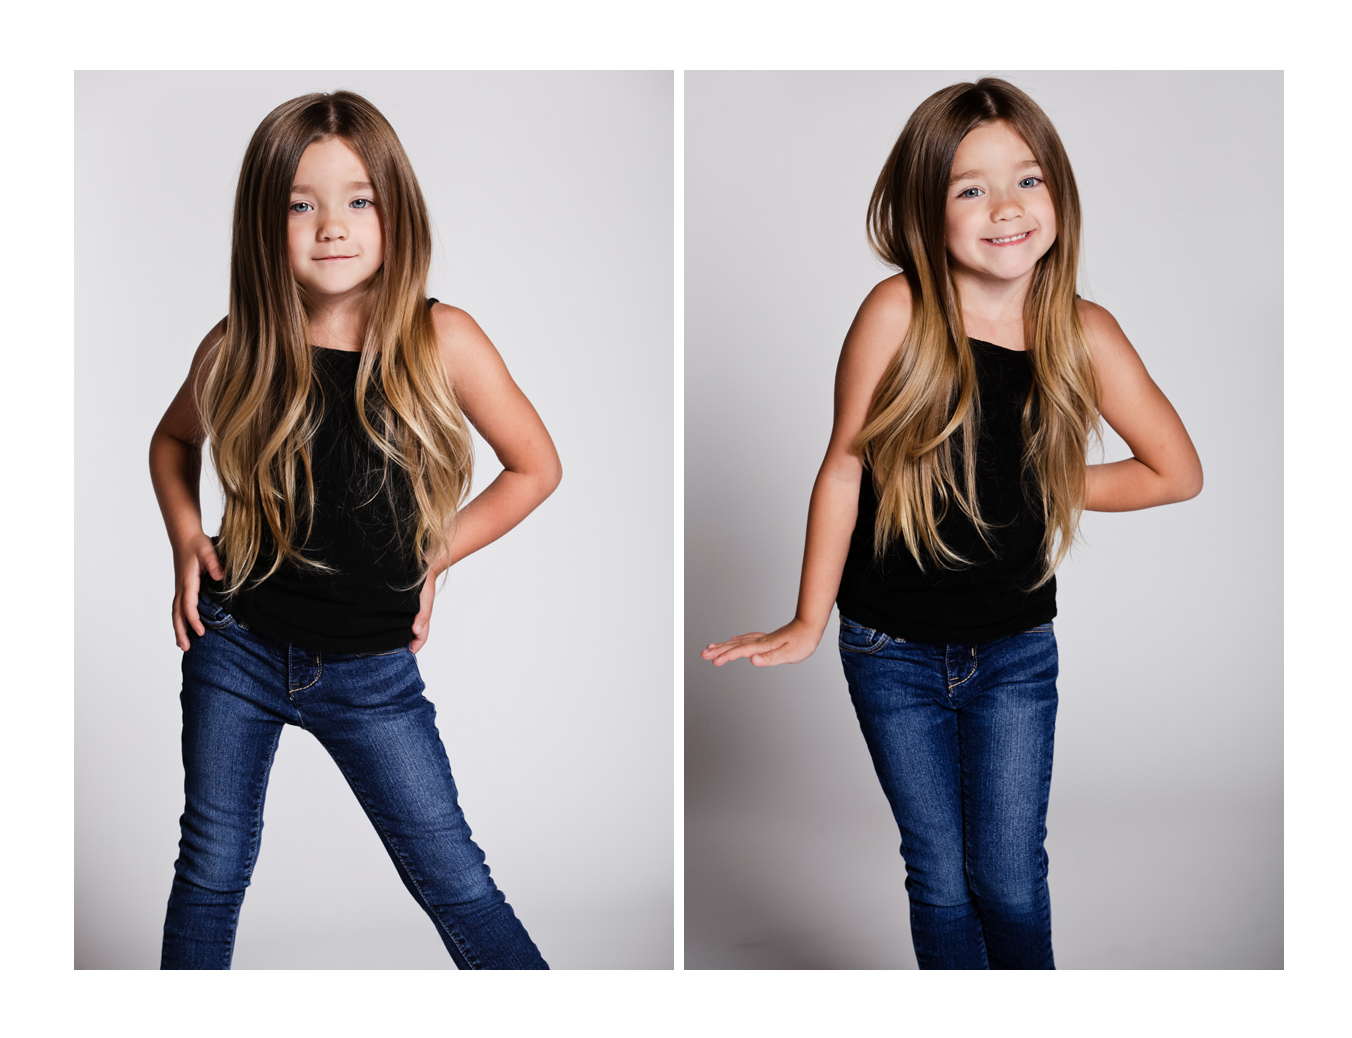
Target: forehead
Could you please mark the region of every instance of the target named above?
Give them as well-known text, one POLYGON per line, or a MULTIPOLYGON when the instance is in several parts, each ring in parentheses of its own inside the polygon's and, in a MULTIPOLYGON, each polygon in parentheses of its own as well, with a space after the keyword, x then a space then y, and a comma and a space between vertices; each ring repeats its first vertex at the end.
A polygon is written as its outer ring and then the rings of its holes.
POLYGON ((1037 164, 1032 151, 1022 137, 1008 124, 1002 121, 994 121, 980 125, 967 134, 960 143, 955 153, 952 172, 955 178, 968 171, 989 173, 1001 169, 1011 169, 1037 164))
POLYGON ((362 161, 347 143, 339 137, 313 141, 304 151, 298 164, 293 183, 299 185, 369 182, 370 177, 362 161))

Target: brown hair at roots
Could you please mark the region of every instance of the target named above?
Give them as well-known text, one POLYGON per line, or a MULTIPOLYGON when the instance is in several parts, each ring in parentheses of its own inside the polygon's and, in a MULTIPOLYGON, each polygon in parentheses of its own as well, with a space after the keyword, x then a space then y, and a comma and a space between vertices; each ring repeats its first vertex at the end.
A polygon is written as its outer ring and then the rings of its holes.
POLYGON ((973 350, 964 329, 958 290, 950 274, 945 236, 947 192, 958 144, 977 126, 1002 120, 1021 136, 1038 162, 1054 203, 1058 237, 1035 267, 1024 303, 1025 343, 1034 378, 1023 409, 1025 491, 1046 522, 1045 565, 1038 584, 1047 582, 1070 548, 1084 504, 1086 451, 1090 435, 1098 430, 1099 393, 1092 360, 1075 305, 1081 221, 1077 189, 1066 152, 1048 117, 1027 94, 1001 79, 987 78, 942 89, 925 100, 909 118, 879 177, 868 208, 869 241, 880 257, 901 269, 911 288, 913 307, 910 328, 875 391, 864 427, 852 446, 870 466, 879 502, 873 546, 879 557, 898 536, 922 568, 927 560, 947 568, 969 563, 943 542, 937 526, 949 507, 959 507, 989 544, 989 527, 980 514, 975 484, 975 457, 979 411, 973 350))
POLYGON ((289 266, 287 216, 295 173, 304 150, 317 140, 342 139, 363 162, 373 186, 382 233, 383 263, 367 290, 367 323, 355 387, 356 412, 362 428, 385 461, 381 486, 390 493, 396 478, 405 485, 412 515, 400 517, 400 534, 424 572, 447 545, 457 510, 470 486, 473 452, 469 429, 443 365, 425 294, 432 249, 431 226, 420 187, 397 135, 378 110, 358 94, 342 91, 296 97, 273 110, 256 129, 243 158, 234 207, 228 315, 222 339, 213 347, 198 387, 198 408, 225 499, 218 546, 225 568, 226 593, 238 591, 270 545, 276 547, 264 580, 284 562, 321 570, 328 567, 302 552, 315 511, 311 448, 324 405, 310 343, 307 306, 289 266))

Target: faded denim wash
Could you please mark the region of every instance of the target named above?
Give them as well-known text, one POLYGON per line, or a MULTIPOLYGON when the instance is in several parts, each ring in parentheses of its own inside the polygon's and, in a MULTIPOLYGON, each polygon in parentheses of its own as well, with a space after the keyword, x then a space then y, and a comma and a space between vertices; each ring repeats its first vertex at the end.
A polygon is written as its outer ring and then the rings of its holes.
POLYGON ((548 969, 536 947, 494 883, 457 802, 456 787, 413 654, 407 648, 380 654, 345 654, 308 650, 254 634, 205 594, 198 601, 206 635, 190 634, 191 647, 183 658, 183 752, 186 804, 164 932, 161 969, 229 969, 239 912, 258 854, 268 776, 283 725, 292 724, 312 732, 333 757, 378 833, 408 890, 430 917, 456 965, 462 969, 548 969))
POLYGON ((1014 636, 972 645, 919 643, 898 639, 841 617, 839 647, 853 703, 876 770, 901 833, 914 948, 920 969, 1053 969, 1045 839, 1057 700, 1058 657, 1051 623, 1014 636))

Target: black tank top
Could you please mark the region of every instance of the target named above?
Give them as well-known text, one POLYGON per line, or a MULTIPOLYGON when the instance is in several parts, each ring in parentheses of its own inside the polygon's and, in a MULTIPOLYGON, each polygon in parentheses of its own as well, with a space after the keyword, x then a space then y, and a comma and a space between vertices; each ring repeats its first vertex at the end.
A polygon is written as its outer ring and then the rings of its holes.
POLYGON ((943 541, 973 564, 958 569, 944 569, 927 559, 923 573, 900 539, 893 542, 881 560, 874 561, 873 538, 878 505, 871 472, 866 465, 861 481, 857 518, 837 600, 841 615, 892 636, 922 642, 972 644, 1016 634, 1050 621, 1056 614, 1054 577, 1036 591, 1029 591, 1042 572, 1044 521, 1029 503, 1022 464, 1022 410, 1033 380, 1028 354, 972 339, 981 412, 975 474, 980 513, 990 526, 993 549, 985 547, 972 522, 954 505, 938 524, 943 541))
POLYGON ((334 567, 329 573, 286 563, 255 588, 249 586, 269 568, 276 552, 269 539, 245 586, 227 600, 221 593, 222 585, 203 573, 203 589, 255 632, 310 649, 338 652, 384 652, 407 646, 413 638, 411 626, 419 608, 420 586, 404 590, 421 572, 411 543, 400 543, 401 519, 406 542, 411 542, 412 493, 401 471, 393 465, 382 488, 382 457, 359 424, 355 404, 355 383, 361 352, 313 347, 314 363, 324 397, 322 420, 310 449, 315 488, 314 523, 307 541, 303 520, 297 538, 305 555, 334 567))

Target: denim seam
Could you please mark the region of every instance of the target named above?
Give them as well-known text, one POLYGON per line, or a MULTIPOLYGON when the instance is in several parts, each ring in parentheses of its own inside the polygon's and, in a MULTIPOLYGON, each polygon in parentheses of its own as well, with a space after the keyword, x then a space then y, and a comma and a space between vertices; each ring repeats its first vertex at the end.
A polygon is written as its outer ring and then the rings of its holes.
POLYGON ((374 658, 391 655, 406 651, 407 645, 390 651, 384 652, 354 653, 353 655, 363 658, 374 658))
MULTIPOLYGON (((288 688, 288 698, 294 693, 306 690, 316 684, 322 676, 323 658, 322 652, 316 652, 316 675, 314 679, 306 685, 299 688, 288 688)), ((290 684, 288 679, 288 685, 290 684)))
POLYGON ((246 863, 246 870, 250 877, 257 860, 261 835, 263 809, 267 780, 275 755, 281 732, 279 727, 263 763, 262 772, 263 778, 255 787, 253 811, 254 815, 253 825, 250 836, 250 848, 246 863))
POLYGON ((956 688, 967 682, 976 674, 979 667, 979 660, 977 659, 975 646, 971 646, 971 654, 973 661, 972 668, 968 675, 958 682, 949 684, 948 688, 950 693, 956 688))
POLYGON ((411 867, 404 853, 379 820, 368 797, 363 784, 353 781, 342 761, 335 755, 331 754, 361 802, 370 820, 380 833, 388 847, 398 855, 400 865, 414 887, 425 911, 437 921, 451 938, 472 970, 481 969, 476 955, 472 955, 463 938, 433 907, 419 878, 411 867))

